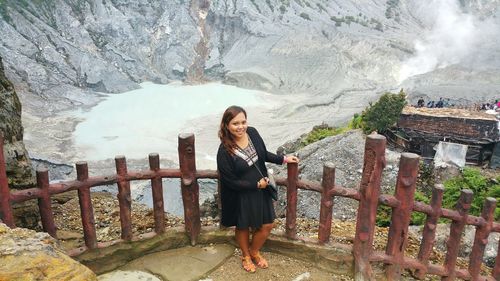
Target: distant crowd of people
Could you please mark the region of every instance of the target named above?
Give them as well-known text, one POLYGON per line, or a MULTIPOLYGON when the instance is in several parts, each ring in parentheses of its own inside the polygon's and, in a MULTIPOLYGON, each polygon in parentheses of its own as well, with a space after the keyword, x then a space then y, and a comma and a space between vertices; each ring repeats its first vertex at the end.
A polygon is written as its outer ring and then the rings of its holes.
POLYGON ((422 108, 422 107, 433 108, 438 108, 453 107, 454 105, 450 103, 450 99, 449 98, 445 99, 441 98, 437 101, 431 100, 427 102, 427 105, 424 100, 423 97, 420 97, 418 101, 417 102, 417 107, 422 108))
POLYGON ((466 104, 452 104, 449 98, 444 99, 440 97, 438 101, 430 100, 426 103, 423 97, 420 97, 417 102, 416 107, 421 108, 450 108, 465 109, 475 111, 484 111, 491 110, 500 111, 500 100, 496 100, 493 102, 480 103, 466 104))
POLYGON ((495 100, 495 102, 489 103, 485 103, 481 104, 480 109, 481 110, 497 110, 495 109, 500 108, 500 102, 499 100, 495 100))

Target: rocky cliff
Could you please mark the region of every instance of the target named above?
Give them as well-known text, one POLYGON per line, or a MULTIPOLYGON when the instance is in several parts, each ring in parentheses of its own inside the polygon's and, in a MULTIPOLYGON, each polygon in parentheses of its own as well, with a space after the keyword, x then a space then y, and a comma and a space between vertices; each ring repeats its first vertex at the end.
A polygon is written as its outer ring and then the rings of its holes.
POLYGON ((4 67, 0 56, 0 130, 4 135, 4 153, 7 169, 7 175, 9 180, 9 184, 11 188, 29 187, 34 184, 35 180, 31 168, 31 163, 23 142, 23 127, 21 121, 21 104, 13 86, 11 82, 5 77, 4 67))
POLYGON ((91 270, 70 258, 57 245, 57 241, 46 233, 38 233, 34 231, 20 228, 11 229, 0 222, 0 280, 55 280, 90 281, 97 280, 96 276, 91 270))
MULTIPOLYGON (((0 54, 4 59, 7 78, 13 82, 23 105, 23 122, 28 129, 44 124, 43 129, 32 131, 26 143, 30 147, 39 147, 40 140, 52 140, 44 150, 51 151, 55 159, 62 161, 58 151, 69 142, 77 120, 67 121, 55 116, 66 110, 85 109, 99 102, 101 93, 117 93, 139 87, 140 82, 149 81, 165 83, 175 80, 197 83, 214 80, 243 87, 268 91, 277 95, 285 94, 306 96, 304 104, 292 103, 277 111, 286 123, 297 124, 287 132, 292 139, 315 124, 324 123, 335 126, 348 119, 386 91, 398 91, 402 87, 410 96, 410 103, 423 96, 427 99, 449 98, 455 103, 494 100, 500 91, 500 3, 495 0, 453 0, 433 1, 427 4, 417 0, 355 0, 337 1, 315 0, 185 0, 140 1, 122 0, 99 1, 51 0, 34 1, 2 0, 0 4, 0 54)), ((44 152, 31 151, 35 158, 44 152)))
MULTIPOLYGON (((426 40, 425 36, 436 24, 420 1, 408 0, 385 1, 263 0, 212 0, 140 1, 120 0, 104 1, 90 0, 84 1, 62 0, 29 1, 5 0, 0 2, 0 30, 2 34, 0 52, 7 66, 7 74, 21 93, 22 102, 28 110, 42 106, 49 109, 32 114, 48 115, 58 110, 94 102, 91 93, 96 91, 114 93, 136 88, 138 82, 149 81, 164 83, 173 80, 220 80, 240 86, 267 90, 276 93, 308 93, 312 98, 303 109, 314 108, 325 113, 329 111, 351 113, 375 98, 381 92, 399 87, 400 71, 406 60, 419 55, 419 49, 415 47, 415 40, 426 40)), ((407 81, 403 86, 431 95, 452 95, 455 91, 496 81, 493 75, 498 73, 498 40, 491 36, 491 46, 463 44, 473 49, 478 55, 464 59, 460 56, 447 60, 445 54, 439 54, 434 69, 438 72, 407 81), (473 86, 463 83, 464 76, 473 81, 473 86)), ((463 0, 452 16, 459 17, 451 25, 458 25, 469 16, 474 17, 476 27, 486 29, 486 21, 498 24, 498 1, 486 0, 463 0)), ((476 99, 490 94, 494 87, 486 85, 483 90, 476 99)), ((336 117, 326 117, 325 121, 335 121, 336 117)), ((442 10, 455 8, 450 4, 442 10)), ((494 35, 485 31, 482 36, 494 35)))

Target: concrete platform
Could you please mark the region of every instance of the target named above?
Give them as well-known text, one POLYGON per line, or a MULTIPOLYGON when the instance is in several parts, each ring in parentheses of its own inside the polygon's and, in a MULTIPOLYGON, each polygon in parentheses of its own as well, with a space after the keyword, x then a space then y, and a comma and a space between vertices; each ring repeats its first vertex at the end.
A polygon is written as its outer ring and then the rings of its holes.
POLYGON ((191 246, 149 254, 133 261, 121 267, 115 271, 98 276, 98 281, 130 281, 134 280, 167 281, 190 281, 199 280, 218 267, 226 261, 234 252, 235 248, 228 244, 216 244, 208 246, 191 246))

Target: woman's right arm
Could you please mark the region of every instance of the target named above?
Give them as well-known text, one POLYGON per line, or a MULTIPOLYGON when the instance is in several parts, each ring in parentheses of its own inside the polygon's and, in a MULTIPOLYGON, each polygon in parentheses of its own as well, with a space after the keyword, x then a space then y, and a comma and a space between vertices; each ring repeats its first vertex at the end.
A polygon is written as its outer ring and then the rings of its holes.
POLYGON ((234 171, 234 166, 232 162, 232 158, 224 149, 219 149, 217 156, 217 165, 219 174, 219 178, 224 184, 224 186, 235 190, 250 189, 257 189, 257 182, 251 182, 247 180, 243 180, 236 175, 234 171))

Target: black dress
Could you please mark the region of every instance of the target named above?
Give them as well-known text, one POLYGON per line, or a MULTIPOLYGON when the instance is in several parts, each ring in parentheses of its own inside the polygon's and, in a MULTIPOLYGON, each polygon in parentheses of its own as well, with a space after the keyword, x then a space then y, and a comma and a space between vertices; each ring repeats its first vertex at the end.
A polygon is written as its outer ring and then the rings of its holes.
MULTIPOLYGON (((257 188, 257 183, 262 177, 257 169, 253 165, 249 166, 245 160, 238 156, 230 154, 221 143, 219 147, 217 155, 217 163, 221 188, 221 197, 222 211, 221 224, 225 226, 235 226, 238 228, 258 228, 263 224, 272 223, 275 218, 275 214, 272 200, 267 189, 261 189, 257 188)), ((265 162, 271 162, 277 164, 283 164, 283 157, 272 153, 268 152, 262 139, 256 129, 252 127, 247 127, 247 133, 254 146, 258 156, 256 164, 262 173, 267 177, 267 171, 265 166, 265 162)))

